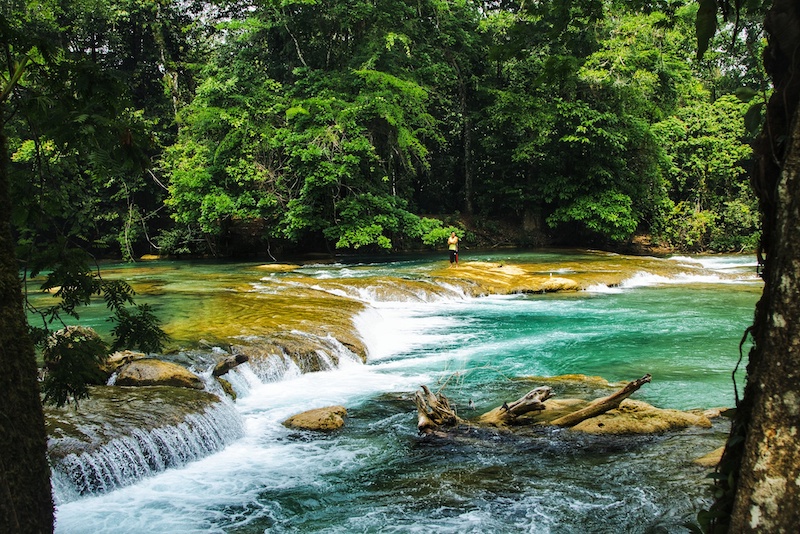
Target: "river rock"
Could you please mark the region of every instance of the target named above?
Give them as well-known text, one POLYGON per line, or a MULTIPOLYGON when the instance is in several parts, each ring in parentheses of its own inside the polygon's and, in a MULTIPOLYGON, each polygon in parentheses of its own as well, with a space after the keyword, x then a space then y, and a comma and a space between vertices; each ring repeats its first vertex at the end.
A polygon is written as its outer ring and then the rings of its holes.
POLYGON ((204 389, 204 384, 200 377, 180 365, 151 358, 147 358, 128 363, 120 369, 116 381, 117 386, 147 386, 160 385, 200 389, 204 389))
POLYGON ((718 465, 722 457, 725 447, 725 445, 699 458, 695 459, 692 463, 704 467, 714 467, 718 465))
POLYGON ((121 367, 133 361, 147 358, 147 355, 143 353, 127 350, 114 352, 110 355, 105 363, 101 365, 101 369, 108 377, 121 367))
POLYGON ((343 406, 331 406, 310 410, 293 416, 283 422, 284 426, 291 428, 307 430, 326 431, 335 430, 344 426, 344 418, 347 414, 347 409, 343 406))
POLYGON ((237 400, 237 395, 231 383, 223 378, 217 376, 216 379, 225 394, 226 395, 233 400, 237 400))
POLYGON ((145 388, 127 388, 111 386, 91 386, 89 398, 81 401, 79 408, 44 406, 48 443, 48 449, 51 460, 60 460, 70 454, 80 454, 92 451, 115 439, 135 436, 138 431, 149 432, 154 429, 184 424, 189 416, 198 415, 223 404, 218 396, 208 392, 179 387, 157 386, 145 388))
POLYGON ((576 425, 572 429, 594 434, 645 434, 658 433, 695 426, 708 428, 712 426, 711 422, 705 415, 670 409, 660 409, 641 401, 625 399, 618 408, 607 412, 599 416, 583 421, 576 425))
POLYGON ((451 280, 469 281, 476 285, 471 292, 476 294, 493 293, 509 294, 514 293, 534 293, 564 291, 574 291, 582 288, 581 284, 573 279, 560 276, 555 276, 551 273, 532 272, 527 268, 520 265, 514 265, 477 261, 463 262, 458 269, 449 269, 445 272, 435 273, 451 280))
POLYGON ((285 264, 273 263, 271 264, 264 264, 254 267, 257 269, 272 272, 276 272, 280 273, 285 272, 291 272, 296 270, 301 266, 296 264, 285 264))

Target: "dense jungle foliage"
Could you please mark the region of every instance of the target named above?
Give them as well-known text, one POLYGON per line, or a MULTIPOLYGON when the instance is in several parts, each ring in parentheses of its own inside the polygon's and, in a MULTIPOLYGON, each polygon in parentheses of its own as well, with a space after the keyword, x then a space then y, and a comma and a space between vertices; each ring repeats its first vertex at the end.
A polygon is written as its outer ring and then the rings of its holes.
POLYGON ((690 251, 754 249, 758 238, 759 212, 748 182, 749 136, 758 129, 768 85, 759 66, 763 40, 759 21, 739 20, 720 29, 702 60, 697 59, 696 23, 698 4, 691 0, 624 1, 610 0, 539 1, 403 0, 1 0, 0 61, 5 81, 18 77, 2 108, 19 257, 32 272, 68 261, 76 248, 101 256, 135 258, 144 253, 222 255, 289 251, 394 250, 442 244, 452 227, 474 241, 485 235, 517 244, 624 244, 637 234, 648 234, 658 243, 690 251))

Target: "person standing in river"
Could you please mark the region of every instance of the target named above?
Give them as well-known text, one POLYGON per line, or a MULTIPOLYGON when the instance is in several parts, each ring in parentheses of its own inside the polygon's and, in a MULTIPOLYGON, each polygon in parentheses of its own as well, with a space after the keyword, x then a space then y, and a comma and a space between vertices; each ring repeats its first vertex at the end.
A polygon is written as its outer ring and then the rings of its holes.
POLYGON ((450 267, 458 266, 458 245, 459 239, 453 231, 448 239, 448 245, 450 260, 450 267))

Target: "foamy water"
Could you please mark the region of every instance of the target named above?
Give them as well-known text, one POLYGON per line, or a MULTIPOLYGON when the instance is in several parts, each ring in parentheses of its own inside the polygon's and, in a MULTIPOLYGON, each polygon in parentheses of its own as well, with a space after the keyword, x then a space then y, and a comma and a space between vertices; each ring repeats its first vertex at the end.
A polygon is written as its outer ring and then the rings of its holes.
POLYGON ((636 272, 621 282, 618 286, 612 287, 602 284, 596 284, 589 287, 585 290, 592 293, 617 293, 627 289, 668 285, 717 284, 749 284, 760 285, 761 281, 756 272, 757 262, 749 256, 735 255, 722 255, 720 256, 672 256, 665 261, 684 267, 684 271, 668 275, 645 271, 636 272))
MULTIPOLYGON (((729 405, 733 398, 729 375, 737 357, 738 341, 751 315, 757 292, 705 273, 680 278, 638 273, 618 287, 565 295, 523 295, 470 298, 449 289, 432 298, 382 302, 368 288, 350 296, 369 304, 354 322, 368 350, 368 364, 340 354, 339 369, 303 374, 298 369, 272 373, 244 364, 226 375, 239 396, 234 407, 243 424, 242 436, 212 455, 145 478, 107 494, 85 497, 57 506, 57 533, 277 532, 616 532, 679 531, 679 525, 693 516, 705 496, 703 472, 690 466, 690 459, 716 447, 726 429, 693 430, 665 437, 618 439, 584 438, 556 430, 523 439, 489 433, 461 439, 438 441, 418 437, 412 396, 421 384, 444 388, 463 416, 469 417, 468 400, 477 404, 476 415, 528 390, 513 380, 521 376, 581 373, 628 381, 650 371, 654 378, 639 397, 665 407, 685 408, 729 405), (316 434, 286 429, 281 421, 304 410, 338 404, 348 407, 346 428, 333 434, 316 434)), ((317 280, 359 276, 369 268, 320 265, 305 269, 317 280)), ((723 261, 719 269, 734 269, 723 261)))

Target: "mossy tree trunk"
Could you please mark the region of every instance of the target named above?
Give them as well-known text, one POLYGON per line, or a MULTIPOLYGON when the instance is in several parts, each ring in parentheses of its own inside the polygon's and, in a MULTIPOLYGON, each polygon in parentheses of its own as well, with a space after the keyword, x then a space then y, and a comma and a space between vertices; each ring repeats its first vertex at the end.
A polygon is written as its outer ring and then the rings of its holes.
POLYGON ((0 131, 0 532, 17 533, 36 533, 53 532, 53 507, 49 467, 46 454, 47 445, 43 414, 38 386, 34 347, 28 335, 26 318, 24 310, 13 236, 11 230, 11 207, 7 167, 7 139, 0 131))
POLYGON ((765 254, 764 291, 756 309, 752 333, 754 345, 749 354, 747 383, 719 469, 721 475, 718 484, 725 495, 717 500, 712 511, 719 515, 713 526, 713 532, 749 533, 754 532, 796 532, 800 521, 800 449, 797 444, 800 427, 800 290, 800 124, 796 118, 800 95, 800 5, 794 0, 775 0, 766 17, 765 29, 769 37, 769 46, 764 55, 765 66, 773 79, 775 90, 767 107, 767 121, 756 146, 758 165, 754 180, 764 216, 762 250, 765 254))

